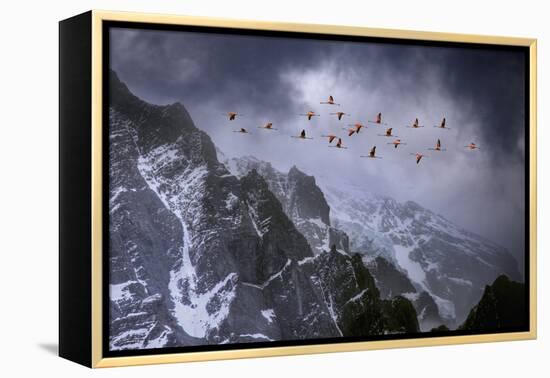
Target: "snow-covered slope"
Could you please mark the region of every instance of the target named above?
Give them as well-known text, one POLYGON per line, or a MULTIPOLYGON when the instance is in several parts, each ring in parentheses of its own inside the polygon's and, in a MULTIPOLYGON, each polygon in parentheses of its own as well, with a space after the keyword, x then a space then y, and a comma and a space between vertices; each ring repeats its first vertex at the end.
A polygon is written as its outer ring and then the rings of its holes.
POLYGON ((443 217, 411 201, 400 203, 392 198, 374 195, 352 185, 335 187, 320 181, 320 185, 331 208, 331 223, 346 232, 350 238, 350 247, 352 251, 362 253, 367 261, 376 256, 382 256, 405 271, 418 290, 428 292, 435 299, 441 315, 450 325, 462 322, 473 305, 479 300, 486 284, 490 283, 502 273, 516 280, 520 278, 516 261, 507 250, 484 238, 457 226, 443 217))

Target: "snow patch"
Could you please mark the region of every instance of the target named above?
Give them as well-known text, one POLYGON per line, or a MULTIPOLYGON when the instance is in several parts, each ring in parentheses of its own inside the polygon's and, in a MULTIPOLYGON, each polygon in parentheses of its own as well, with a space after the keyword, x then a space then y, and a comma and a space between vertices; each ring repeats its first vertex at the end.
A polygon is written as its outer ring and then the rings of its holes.
POLYGON ((230 192, 227 197, 225 201, 225 206, 227 210, 233 210, 238 202, 239 201, 237 196, 236 196, 231 192, 230 192))
POLYGON ((230 306, 235 296, 236 273, 230 273, 222 280, 208 290, 199 289, 196 271, 191 259, 192 237, 185 217, 192 220, 201 218, 196 212, 197 207, 196 203, 200 200, 205 178, 209 172, 205 165, 190 167, 168 181, 157 172, 170 168, 184 157, 180 156, 179 147, 175 144, 157 147, 145 156, 140 155, 138 159, 138 170, 147 183, 150 189, 155 192, 168 211, 172 212, 180 221, 183 233, 183 245, 181 249, 181 259, 170 273, 169 290, 174 307, 172 313, 178 323, 186 333, 191 336, 201 338, 205 337, 208 331, 217 327, 228 315, 230 306))
POLYGON ((301 260, 298 261, 298 265, 301 266, 307 263, 314 262, 312 261, 316 258, 312 256, 310 257, 306 257, 301 260))
POLYGON ((444 318, 450 319, 454 319, 456 318, 455 307, 454 303, 450 300, 444 299, 432 293, 430 293, 436 303, 438 307, 440 316, 444 318))
POLYGON ((457 284, 465 286, 469 286, 472 287, 473 285, 472 281, 460 278, 454 277, 448 277, 448 279, 457 284))
POLYGON ((133 295, 129 290, 129 285, 134 284, 139 282, 131 280, 126 282, 118 284, 112 284, 109 286, 110 300, 115 301, 123 301, 132 299, 133 295))
POLYGON ((180 278, 176 278, 179 272, 172 271, 170 279, 169 287, 175 306, 173 312, 174 316, 185 332, 192 336, 201 338, 205 337, 208 330, 216 328, 227 316, 229 312, 229 308, 235 296, 235 292, 233 283, 237 277, 237 273, 231 273, 223 280, 217 284, 209 291, 202 293, 194 291, 187 293, 180 286, 184 281, 180 278), (208 308, 214 300, 219 305, 219 309, 211 314, 208 308), (186 299, 185 294, 191 294, 186 299))
POLYGON ((416 292, 417 293, 411 292, 407 292, 409 293, 403 293, 400 295, 404 297, 407 299, 412 302, 416 301, 419 297, 420 293, 416 292))
POLYGON ((271 324, 276 315, 273 309, 267 309, 265 310, 261 310, 261 313, 263 317, 267 320, 267 322, 271 324))
POLYGON ((260 284, 255 284, 246 282, 242 282, 243 285, 256 288, 262 290, 266 288, 272 281, 276 279, 281 278, 283 271, 291 264, 291 260, 287 258, 287 261, 281 270, 276 273, 275 273, 268 278, 264 283, 260 284))
POLYGON ((394 248, 396 252, 396 258, 398 263, 402 269, 406 270, 410 279, 418 284, 427 291, 429 291, 425 283, 426 275, 419 262, 414 261, 410 258, 410 254, 414 249, 414 247, 405 247, 401 245, 395 244, 394 248))
POLYGON ((168 340, 168 336, 172 334, 173 332, 171 328, 167 326, 164 326, 165 329, 162 332, 157 338, 146 341, 145 348, 151 349, 156 348, 161 348, 165 346, 168 340))
POLYGON ((256 339, 264 339, 268 341, 274 341, 274 340, 263 334, 257 333, 253 334, 241 334, 240 337, 248 337, 256 339))
POLYGON ((364 289, 353 297, 349 299, 346 303, 354 302, 360 299, 368 290, 369 289, 364 289))

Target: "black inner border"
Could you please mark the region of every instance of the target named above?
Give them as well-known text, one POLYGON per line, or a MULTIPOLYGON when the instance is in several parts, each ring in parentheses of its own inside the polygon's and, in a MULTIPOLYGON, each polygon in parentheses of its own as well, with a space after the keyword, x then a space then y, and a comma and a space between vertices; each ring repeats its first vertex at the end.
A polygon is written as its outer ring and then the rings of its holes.
POLYGON ((418 339, 447 336, 494 334, 529 331, 530 287, 529 261, 530 241, 530 202, 530 119, 529 115, 530 93, 530 56, 528 47, 467 43, 414 40, 391 38, 337 35, 312 33, 256 30, 204 26, 174 25, 118 21, 102 21, 103 52, 102 73, 103 108, 102 119, 103 165, 102 169, 103 179, 103 242, 102 251, 103 285, 102 302, 103 306, 102 321, 103 336, 102 345, 102 357, 121 357, 211 351, 309 345, 388 340, 418 339), (110 28, 128 28, 146 30, 195 32, 266 37, 279 37, 321 40, 413 45, 478 49, 515 51, 524 53, 525 80, 525 229, 525 267, 524 272, 525 294, 525 317, 527 321, 526 326, 492 331, 469 331, 427 332, 415 334, 381 335, 354 337, 346 337, 300 340, 283 340, 279 341, 204 345, 135 350, 109 351, 109 273, 110 269, 109 258, 109 208, 107 198, 109 198, 109 135, 108 131, 109 123, 109 90, 110 44, 109 32, 110 28))

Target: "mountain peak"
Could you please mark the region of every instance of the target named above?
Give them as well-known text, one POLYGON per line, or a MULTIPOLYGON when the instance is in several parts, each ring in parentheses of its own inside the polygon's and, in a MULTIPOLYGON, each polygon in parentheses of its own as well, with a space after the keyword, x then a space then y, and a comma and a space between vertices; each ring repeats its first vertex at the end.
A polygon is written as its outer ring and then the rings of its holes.
POLYGON ((291 177, 304 177, 313 178, 313 180, 314 180, 313 176, 309 176, 299 169, 298 169, 296 165, 293 165, 290 169, 288 173, 288 176, 291 177))

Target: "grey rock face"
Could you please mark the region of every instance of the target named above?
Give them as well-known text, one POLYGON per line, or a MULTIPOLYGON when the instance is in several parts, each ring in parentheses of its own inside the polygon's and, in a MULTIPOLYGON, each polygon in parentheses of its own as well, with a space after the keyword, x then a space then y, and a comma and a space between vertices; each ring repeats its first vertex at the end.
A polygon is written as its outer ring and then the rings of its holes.
MULTIPOLYGON (((444 323, 439 314, 439 309, 433 298, 428 292, 424 291, 418 292, 413 284, 404 272, 396 268, 394 264, 380 256, 378 256, 366 262, 366 266, 373 276, 381 294, 381 298, 390 300, 400 296, 402 296, 410 300, 413 305, 418 316, 419 327, 423 331, 427 331, 444 323)), ((453 323, 448 325, 455 325, 453 323)))
POLYGON ((294 166, 286 174, 276 170, 270 163, 249 157, 226 159, 224 162, 231 172, 241 178, 253 169, 264 178, 268 184, 269 188, 275 195, 282 205, 284 211, 292 221, 300 232, 304 235, 315 254, 326 252, 334 245, 342 251, 349 252, 349 240, 345 233, 331 226, 330 221, 330 208, 321 190, 317 185, 314 177, 307 175, 294 166))
POLYGON ((374 277, 382 298, 387 299, 406 293, 417 293, 416 289, 409 279, 406 274, 394 267, 396 266, 381 256, 378 256, 367 262, 366 266, 374 277))
POLYGON ((256 170, 249 170, 240 179, 234 176, 218 161, 215 146, 207 135, 195 127, 183 105, 154 106, 139 100, 111 72, 109 133, 110 141, 110 233, 110 318, 109 336, 111 349, 138 349, 223 343, 337 337, 346 332, 379 333, 383 329, 377 317, 378 291, 372 282, 362 277, 369 275, 360 258, 351 258, 346 253, 348 242, 344 233, 330 228, 328 208, 313 179, 295 170, 284 179, 294 196, 283 199, 275 186, 256 170), (314 219, 325 231, 324 237, 334 245, 333 253, 313 253, 308 239, 288 214, 296 214, 295 220, 314 219))
POLYGON ((350 256, 333 248, 330 252, 321 254, 312 259, 307 260, 303 264, 311 279, 321 290, 325 302, 333 319, 338 326, 339 335, 346 336, 374 335, 383 333, 385 329, 383 320, 382 305, 379 293, 372 277, 362 262, 360 256, 350 256))
MULTIPOLYGON (((423 331, 427 331, 444 323, 444 321, 439 314, 439 310, 437 305, 432 296, 427 292, 423 290, 412 302, 418 315, 419 321, 421 325, 421 328, 423 331)), ((449 324, 449 326, 453 326, 456 324, 449 324)))

